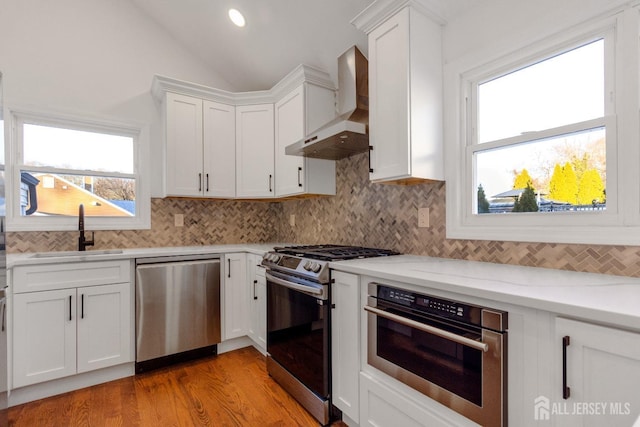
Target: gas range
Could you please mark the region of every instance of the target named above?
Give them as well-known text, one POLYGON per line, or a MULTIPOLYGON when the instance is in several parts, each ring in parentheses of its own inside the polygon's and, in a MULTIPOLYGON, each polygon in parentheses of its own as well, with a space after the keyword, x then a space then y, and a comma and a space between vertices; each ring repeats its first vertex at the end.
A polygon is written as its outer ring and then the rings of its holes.
POLYGON ((305 245, 303 246, 291 246, 277 247, 272 251, 265 254, 261 264, 273 271, 296 276, 322 284, 327 284, 329 280, 329 262, 384 256, 397 255, 398 253, 392 250, 343 245, 305 245))

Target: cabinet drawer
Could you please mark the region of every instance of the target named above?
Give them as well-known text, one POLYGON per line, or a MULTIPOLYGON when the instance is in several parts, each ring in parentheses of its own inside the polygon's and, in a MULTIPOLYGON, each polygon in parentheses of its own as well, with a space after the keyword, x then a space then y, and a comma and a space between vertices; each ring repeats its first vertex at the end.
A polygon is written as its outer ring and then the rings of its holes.
POLYGON ((18 293, 89 286, 130 282, 131 260, 115 260, 113 261, 85 262, 22 266, 18 266, 13 269, 13 292, 18 293))

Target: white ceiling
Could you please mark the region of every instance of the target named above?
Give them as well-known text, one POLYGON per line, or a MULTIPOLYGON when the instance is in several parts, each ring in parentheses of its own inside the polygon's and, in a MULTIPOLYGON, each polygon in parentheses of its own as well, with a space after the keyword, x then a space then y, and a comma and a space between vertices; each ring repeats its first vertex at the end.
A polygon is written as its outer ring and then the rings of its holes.
MULTIPOLYGON (((248 91, 269 89, 299 64, 311 65, 327 71, 336 82, 337 57, 354 44, 367 56, 367 37, 349 22, 374 0, 130 0, 170 33, 191 52, 206 63, 231 85, 231 89, 237 91, 248 91), (227 10, 232 7, 239 9, 245 16, 247 24, 244 28, 235 27, 227 18, 227 10)), ((429 0, 443 17, 450 17, 477 0, 429 0)))

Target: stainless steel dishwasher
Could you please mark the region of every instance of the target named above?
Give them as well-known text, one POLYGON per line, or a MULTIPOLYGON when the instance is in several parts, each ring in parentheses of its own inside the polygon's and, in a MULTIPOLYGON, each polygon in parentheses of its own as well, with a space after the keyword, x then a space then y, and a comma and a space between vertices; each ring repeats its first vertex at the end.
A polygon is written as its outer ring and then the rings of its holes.
POLYGON ((221 340, 220 295, 221 272, 220 259, 208 255, 142 258, 136 260, 136 373, 142 372, 169 364, 217 353, 217 345, 221 340))

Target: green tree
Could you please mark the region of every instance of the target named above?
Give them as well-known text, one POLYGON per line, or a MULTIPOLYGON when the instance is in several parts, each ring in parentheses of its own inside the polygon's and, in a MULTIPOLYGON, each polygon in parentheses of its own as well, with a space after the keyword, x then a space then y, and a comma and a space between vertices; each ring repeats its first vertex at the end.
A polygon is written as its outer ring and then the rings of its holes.
POLYGON ((529 186, 533 187, 533 181, 527 169, 525 168, 517 174, 514 180, 513 189, 525 189, 529 186))
POLYGON ((535 193, 533 188, 529 184, 520 196, 516 200, 512 212, 538 212, 538 206, 535 193))
POLYGON ((558 164, 555 165, 553 174, 549 183, 549 196, 550 200, 567 202, 575 205, 577 201, 578 185, 577 178, 571 163, 567 162, 563 167, 558 164))
POLYGON ((600 175, 596 169, 589 169, 584 172, 580 181, 577 197, 577 203, 583 205, 590 204, 594 201, 601 202, 605 200, 604 185, 600 175))
POLYGON ((479 214, 484 213, 488 213, 489 211, 489 203, 487 199, 483 188, 481 184, 480 184, 478 188, 477 195, 477 209, 479 214))

